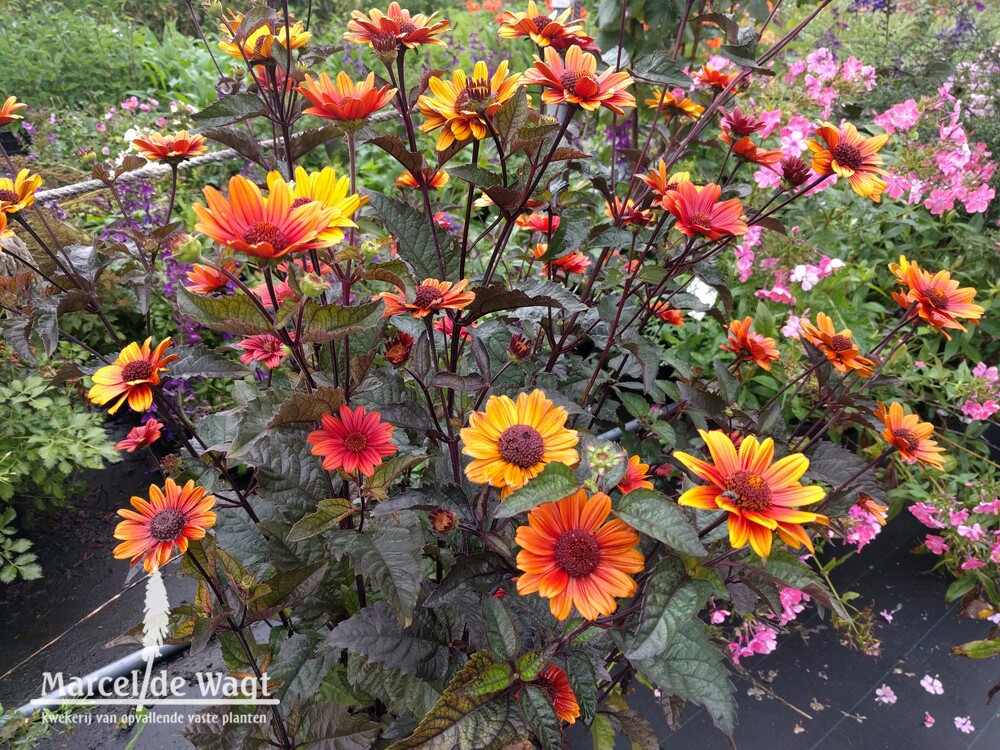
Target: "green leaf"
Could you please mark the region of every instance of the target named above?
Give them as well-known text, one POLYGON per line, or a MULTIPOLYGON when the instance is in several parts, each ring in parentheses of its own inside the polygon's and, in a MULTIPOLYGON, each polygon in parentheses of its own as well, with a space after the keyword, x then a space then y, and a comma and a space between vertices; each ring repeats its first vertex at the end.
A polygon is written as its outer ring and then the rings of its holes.
POLYGON ((426 216, 409 205, 377 192, 368 192, 371 206, 382 220, 387 231, 397 238, 399 256, 413 268, 418 278, 445 279, 449 272, 454 273, 458 267, 458 252, 453 239, 448 233, 432 225, 426 216), (443 257, 439 260, 433 232, 443 257))
POLYGON ((566 674, 577 700, 581 713, 581 717, 584 722, 589 722, 595 716, 597 693, 597 682, 592 662, 586 654, 580 651, 572 651, 566 654, 566 674))
POLYGON ((602 713, 595 716, 591 725, 591 734, 593 741, 594 750, 614 750, 616 739, 616 732, 613 725, 607 715, 602 713))
POLYGON ((426 573, 422 557, 423 537, 416 513, 400 513, 398 522, 390 519, 373 534, 346 530, 329 541, 330 553, 335 557, 349 556, 356 572, 371 580, 395 610, 400 623, 407 627, 412 621, 413 613, 426 573))
POLYGON ((409 715, 422 716, 428 712, 440 698, 441 692, 429 683, 414 676, 403 674, 398 670, 386 668, 384 664, 368 661, 359 654, 353 653, 348 656, 347 672, 345 676, 347 683, 353 691, 360 689, 369 695, 382 701, 392 713, 409 715))
POLYGON ((631 69, 634 77, 644 81, 663 85, 680 87, 687 89, 691 85, 692 79, 686 75, 676 61, 671 60, 664 51, 660 50, 637 58, 633 63, 631 69))
POLYGON ((988 658, 1000 654, 1000 639, 992 639, 972 641, 956 646, 951 649, 951 654, 956 655, 963 656, 974 659, 979 659, 988 658))
POLYGON ((270 618, 280 611, 306 598, 318 588, 322 581, 328 566, 327 561, 319 561, 306 566, 278 573, 261 584, 270 590, 249 602, 248 622, 255 622, 270 618))
POLYGON ((617 515, 636 530, 661 542, 671 549, 684 554, 699 557, 708 554, 698 536, 697 532, 679 506, 663 494, 647 489, 637 489, 629 493, 623 498, 617 511, 617 515))
POLYGON ((518 132, 526 123, 528 115, 527 94, 524 87, 519 87, 514 94, 496 113, 493 118, 494 128, 507 145, 511 143, 516 139, 518 132))
POLYGON ((373 328, 381 321, 385 304, 380 300, 354 306, 345 306, 330 304, 325 305, 310 301, 306 301, 300 340, 306 343, 324 343, 340 339, 348 335, 373 328))
POLYGON ((497 681, 490 671, 495 665, 484 652, 476 652, 451 682, 436 705, 421 721, 411 736, 390 746, 388 750, 500 750, 508 743, 523 736, 524 729, 514 702, 508 692, 509 682, 497 681))
POLYGON ((244 294, 209 297, 192 294, 181 285, 177 290, 177 300, 179 312, 194 318, 207 327, 216 330, 246 336, 273 332, 273 326, 256 305, 244 294))
POLYGON ((282 425, 300 422, 318 422, 324 414, 337 414, 340 407, 344 402, 342 389, 325 386, 321 386, 310 393, 297 392, 292 395, 280 405, 277 412, 271 420, 267 423, 266 428, 270 430, 282 425))
POLYGON ((518 699, 527 721, 528 725, 545 750, 557 750, 563 746, 559 719, 555 712, 552 702, 544 690, 536 685, 527 685, 518 693, 518 699))
POLYGON ((491 596, 485 596, 483 600, 483 613, 484 631, 491 656, 498 662, 515 660, 521 652, 520 638, 510 614, 502 601, 491 596))
POLYGON ((581 209, 569 209, 561 213, 559 226, 553 234, 543 259, 549 259, 558 257, 577 248, 585 242, 589 235, 591 223, 591 212, 581 209))
POLYGON ((483 188, 502 185, 502 180, 501 176, 480 167, 471 164, 452 167, 448 171, 457 178, 467 182, 476 187, 483 188))
POLYGON ((488 287, 482 287, 475 290, 476 299, 464 310, 470 321, 474 321, 490 313, 529 307, 538 307, 561 308, 562 304, 559 300, 551 296, 543 295, 530 296, 521 289, 507 289, 503 284, 495 284, 488 287))
POLYGON ((214 350, 181 348, 173 352, 181 357, 179 361, 172 363, 169 368, 169 374, 170 378, 184 379, 195 377, 218 378, 242 378, 250 374, 249 368, 232 358, 214 350))
POLYGON ((306 441, 307 429, 287 427, 280 431, 265 434, 247 453, 246 460, 259 467, 257 473, 258 493, 295 520, 315 511, 318 504, 329 496, 329 490, 320 458, 311 454, 311 447, 306 441))
POLYGON ((731 405, 735 404, 737 398, 741 387, 739 382, 736 378, 717 357, 713 362, 713 369, 715 373, 719 387, 720 393, 727 403, 731 405))
POLYGON ((618 390, 618 394, 620 399, 627 412, 633 417, 639 419, 647 419, 650 415, 650 405, 646 398, 638 394, 627 391, 618 390))
POLYGON ((652 571, 643 601, 642 613, 626 655, 631 660, 642 660, 658 656, 669 646, 679 629, 698 613, 712 591, 712 586, 707 581, 688 578, 683 565, 675 556, 660 561, 652 571))
POLYGON ((467 589, 480 593, 489 593, 504 579, 506 572, 505 565, 500 557, 490 552, 473 555, 460 555, 448 573, 427 598, 424 603, 424 607, 435 608, 454 601, 467 589))
POLYGON ((353 511, 353 507, 348 500, 342 498, 322 499, 315 512, 303 518, 294 524, 288 534, 287 541, 292 542, 302 541, 332 529, 339 527, 339 522, 353 511))
POLYGON ((264 114, 264 108, 260 99, 253 94, 246 92, 224 96, 198 112, 192 115, 192 119, 196 120, 202 129, 217 128, 264 114))
POLYGON ((736 719, 736 705, 728 671, 722 661, 722 654, 710 641, 701 622, 697 620, 691 620, 678 631, 668 649, 660 656, 654 659, 636 662, 635 666, 664 691, 697 703, 705 707, 717 727, 728 736, 732 735, 736 719))
POLYGON ((329 645, 363 655, 367 660, 418 678, 428 680, 441 679, 447 672, 450 660, 450 651, 440 640, 439 634, 422 619, 418 619, 411 627, 402 628, 390 606, 384 602, 379 602, 362 609, 359 613, 337 625, 328 635, 326 640, 329 645))
POLYGON ((346 707, 334 703, 327 702, 310 705, 303 713, 299 733, 296 737, 296 750, 368 750, 380 732, 380 725, 365 718, 363 713, 359 716, 349 713, 346 707))
POLYGON ((577 490, 582 486, 579 480, 570 468, 560 463, 548 463, 540 473, 523 487, 512 493, 500 503, 495 513, 496 518, 509 518, 530 510, 545 502, 551 502, 563 499, 577 490))

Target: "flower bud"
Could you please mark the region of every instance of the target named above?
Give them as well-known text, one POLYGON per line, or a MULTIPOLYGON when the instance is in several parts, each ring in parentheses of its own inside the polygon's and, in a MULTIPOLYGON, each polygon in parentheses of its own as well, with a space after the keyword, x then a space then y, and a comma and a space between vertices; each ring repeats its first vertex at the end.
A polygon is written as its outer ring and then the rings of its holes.
POLYGON ((202 244, 197 238, 191 235, 184 235, 176 244, 171 253, 173 259, 180 263, 191 264, 202 261, 202 244))
POLYGON ((782 177, 787 184, 793 189, 797 188, 804 184, 809 178, 811 173, 810 169, 802 159, 796 156, 787 156, 779 162, 782 177))
POLYGON ((622 451, 615 444, 608 442, 600 442, 588 446, 586 450, 589 464, 591 471, 595 476, 603 477, 622 464, 624 456, 622 451))
POLYGON ((91 147, 80 147, 75 152, 75 154, 80 161, 84 164, 93 164, 96 160, 96 153, 91 147))
POLYGON ((440 534, 447 534, 453 532, 458 526, 458 517, 453 511, 439 507, 429 512, 428 517, 431 525, 434 531, 440 534))
POLYGON ((412 347, 414 341, 413 337, 403 332, 399 332, 393 337, 386 341, 385 359, 396 368, 403 366, 409 359, 412 347))
POLYGON ((299 281, 299 285, 302 292, 305 297, 315 299, 320 298, 329 285, 321 277, 314 273, 306 273, 299 281))
POLYGON ((526 358, 530 355, 532 348, 531 343, 528 338, 520 334, 515 334, 512 338, 508 346, 508 356, 513 361, 521 360, 526 358))

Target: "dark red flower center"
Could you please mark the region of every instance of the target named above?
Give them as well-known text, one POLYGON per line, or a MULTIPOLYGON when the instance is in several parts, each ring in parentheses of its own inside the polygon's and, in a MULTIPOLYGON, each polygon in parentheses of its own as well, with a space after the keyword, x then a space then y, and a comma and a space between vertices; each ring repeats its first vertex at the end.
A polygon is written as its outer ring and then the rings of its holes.
POLYGON ((254 245, 262 243, 269 243, 276 252, 281 252, 287 247, 288 243, 286 236, 279 228, 270 222, 262 221, 258 221, 244 232, 242 239, 249 244, 254 245))
POLYGON ((371 44, 374 51, 379 52, 388 52, 395 51, 397 44, 397 36, 394 34, 376 34, 371 36, 371 44))
POLYGON ((836 334, 830 338, 830 347, 836 352, 840 352, 852 349, 853 347, 850 337, 840 334, 836 334))
POLYGON ((154 370, 152 363, 144 359, 140 359, 129 362, 122 367, 122 378, 124 382, 143 381, 149 380, 153 376, 154 370))
POLYGON ((491 85, 489 80, 473 79, 467 87, 465 93, 470 100, 481 102, 488 101, 492 95, 491 85))
POLYGON ((689 224, 697 229, 705 231, 711 231, 713 227, 711 217, 705 214, 697 214, 690 217, 688 221, 689 224))
POLYGON ((840 165, 856 171, 862 166, 864 160, 860 150, 854 145, 844 142, 840 142, 833 148, 832 153, 833 158, 840 165))
POLYGON ((17 193, 11 190, 4 189, 0 189, 0 201, 11 202, 18 202, 20 199, 17 193))
POLYGON ((935 287, 927 289, 923 294, 933 307, 940 309, 947 309, 949 301, 947 293, 940 289, 935 287))
POLYGON ((893 431, 894 441, 899 449, 905 452, 909 452, 913 451, 919 447, 919 440, 910 428, 900 428, 893 431))
POLYGON ((453 511, 443 508, 438 507, 431 511, 428 516, 430 522, 433 529, 439 533, 447 533, 455 529, 458 524, 458 520, 457 516, 453 511))
POLYGON ((395 18, 399 24, 400 31, 404 34, 410 34, 417 31, 418 27, 411 21, 405 21, 399 18, 395 18))
POLYGON ((505 429, 499 439, 498 444, 501 457, 504 461, 524 469, 537 465, 542 459, 544 455, 544 441, 540 433, 534 428, 527 425, 519 424, 505 429))
POLYGON ((306 204, 313 202, 313 199, 308 197, 303 196, 295 199, 291 205, 291 209, 294 209, 306 204))
POLYGON ((596 78, 590 73, 584 70, 574 70, 564 72, 560 79, 560 84, 563 89, 573 94, 582 95, 589 95, 597 92, 599 89, 596 78), (581 82, 587 85, 580 86, 581 82))
POLYGON ((368 444, 368 438, 364 433, 358 432, 352 432, 347 435, 344 440, 344 446, 347 451, 352 453, 359 454, 367 448, 368 444))
POLYGON ((393 364, 401 364, 409 355, 410 347, 407 346, 400 342, 395 342, 388 347, 385 354, 386 360, 393 364))
POLYGON ((186 525, 186 516, 178 510, 173 508, 167 508, 159 511, 152 517, 148 524, 149 535, 158 542, 167 542, 176 540, 186 525))
POLYGON ((759 475, 745 470, 740 470, 727 477, 724 483, 727 492, 734 496, 734 504, 744 510, 760 512, 770 507, 771 491, 765 479, 759 475))
POLYGON ((570 577, 575 579, 589 575, 598 567, 601 557, 600 549, 597 541, 593 534, 580 529, 572 529, 562 533, 556 544, 554 554, 557 565, 567 573, 570 577))
POLYGON ((541 33, 552 21, 551 17, 546 15, 539 15, 530 20, 535 24, 537 34, 541 33))
POLYGON ((434 304, 443 299, 443 294, 438 288, 432 285, 421 285, 417 287, 414 303, 419 309, 428 309, 434 304))

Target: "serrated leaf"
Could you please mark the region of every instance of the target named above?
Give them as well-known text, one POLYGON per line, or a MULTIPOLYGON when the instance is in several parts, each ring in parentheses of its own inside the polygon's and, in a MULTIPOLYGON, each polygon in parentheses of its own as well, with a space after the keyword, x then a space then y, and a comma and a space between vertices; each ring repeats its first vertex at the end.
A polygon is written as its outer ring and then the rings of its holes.
POLYGON ((264 105, 256 95, 247 92, 224 96, 191 116, 203 129, 210 128, 217 128, 264 114, 264 105))
POLYGON ((179 312, 194 318, 207 327, 216 330, 246 336, 273 332, 273 326, 256 305, 245 295, 241 294, 212 297, 196 295, 189 292, 182 286, 177 289, 177 299, 179 312))
POLYGON ((269 430, 282 425, 300 422, 318 422, 324 414, 337 414, 340 407, 344 402, 342 389, 325 386, 320 386, 310 393, 295 393, 280 405, 276 414, 265 426, 269 430))
POLYGON ((649 82, 663 85, 679 87, 686 89, 692 85, 692 79, 684 73, 680 65, 669 57, 664 51, 660 50, 637 58, 631 66, 632 75, 636 78, 649 82))
POLYGON ((490 653, 496 661, 501 662, 505 660, 512 661, 520 654, 521 642, 513 620, 502 600, 489 596, 483 598, 483 613, 484 631, 490 653))
POLYGON ((433 376, 429 385, 435 388, 447 388, 467 393, 475 393, 489 386, 481 374, 476 373, 472 373, 468 375, 459 375, 455 373, 440 371, 433 376))
POLYGON ((543 689, 536 685, 526 685, 518 694, 518 700, 523 711, 529 727, 545 750, 556 750, 563 746, 559 719, 556 714, 551 700, 543 689))
POLYGON ((390 134, 388 135, 380 135, 370 139, 366 142, 377 146, 393 157, 407 170, 415 175, 419 174, 425 165, 425 161, 422 153, 409 151, 402 139, 398 135, 390 134))
POLYGON ((680 628, 698 613, 712 591, 712 587, 707 581, 690 579, 685 572, 684 567, 676 556, 661 560, 652 571, 643 600, 642 614, 625 655, 631 660, 649 659, 662 653, 669 645, 680 628))
POLYGON ((482 287, 475 290, 476 299, 464 310, 470 321, 474 321, 488 314, 499 311, 512 310, 529 307, 538 307, 561 308, 562 304, 558 299, 547 295, 529 295, 521 289, 509 289, 501 284, 495 284, 488 287, 482 287))
POLYGON ((405 626, 410 624, 425 574, 424 562, 422 558, 423 538, 416 515, 412 513, 400 513, 398 522, 388 521, 377 529, 374 534, 345 531, 330 540, 329 547, 332 555, 338 557, 349 556, 356 572, 373 582, 396 612, 399 622, 405 626))
POLYGON ((296 737, 296 750, 368 750, 380 732, 380 725, 361 716, 349 713, 346 707, 333 703, 326 702, 311 705, 303 712, 300 732, 296 737))
POLYGON ((304 599, 314 592, 322 582, 328 566, 327 561, 320 561, 303 567, 280 572, 260 584, 267 587, 270 591, 248 603, 249 611, 247 615, 247 622, 255 622, 270 618, 282 610, 304 599))
POLYGON ((736 378, 717 357, 713 362, 713 367, 719 387, 720 393, 725 401, 731 405, 735 404, 738 395, 740 391, 740 383, 736 378))
POLYGON ((480 593, 488 593, 497 586, 506 574, 506 568, 501 558, 493 553, 487 552, 474 555, 461 555, 444 578, 426 599, 423 606, 433 608, 452 602, 462 594, 467 588, 480 593))
POLYGON ((618 394, 620 399, 627 412, 633 417, 637 419, 645 419, 649 417, 650 413, 650 405, 646 398, 638 394, 627 391, 618 390, 618 394))
POLYGON ((418 278, 445 279, 449 272, 454 273, 458 267, 458 252, 453 239, 450 235, 429 222, 426 216, 409 205, 377 192, 369 192, 370 204, 381 219, 387 231, 397 238, 398 255, 413 268, 418 278), (437 246, 442 252, 439 260, 437 246))
POLYGON ((519 87, 511 98, 505 102, 493 117, 494 128, 501 136, 506 144, 512 143, 520 130, 527 121, 528 114, 527 95, 524 87, 519 87))
POLYGON ((582 719, 585 723, 591 721, 594 717, 596 709, 597 689, 597 682, 592 662, 585 653, 578 651, 572 651, 566 655, 566 674, 577 700, 582 719))
POLYGON ((367 660, 421 679, 432 680, 440 679, 449 670, 450 650, 438 640, 438 636, 426 624, 419 620, 413 626, 405 628, 401 626, 392 609, 386 602, 379 602, 362 609, 359 613, 337 625, 325 639, 330 646, 362 654, 367 660))
POLYGON ((451 167, 448 171, 455 177, 469 183, 475 187, 484 188, 502 185, 502 180, 501 176, 481 167, 470 164, 451 167))
POLYGON ((299 542, 338 527, 340 521, 353 511, 353 507, 348 500, 341 498, 328 498, 321 500, 315 512, 303 518, 294 524, 288 534, 287 541, 292 542, 299 542))
POLYGON ((579 489, 583 485, 570 468, 560 463, 548 463, 541 472, 523 487, 515 491, 502 501, 494 513, 497 518, 509 518, 530 510, 543 503, 561 500, 579 489))
POLYGON ((484 652, 477 652, 454 678, 436 705, 421 721, 411 736, 390 746, 388 750, 500 750, 508 743, 523 736, 523 722, 519 721, 516 706, 505 685, 495 690, 484 690, 482 686, 494 664, 484 652))
POLYGON ((381 321, 385 304, 380 300, 353 306, 345 306, 330 304, 325 305, 310 301, 306 302, 303 317, 303 323, 300 340, 306 343, 324 343, 340 339, 348 335, 373 328, 381 321))
POLYGON ((191 349, 183 348, 176 351, 177 355, 181 357, 179 361, 172 363, 169 368, 169 374, 170 378, 184 379, 195 377, 218 378, 241 378, 250 374, 250 370, 243 364, 230 357, 213 350, 205 349, 191 349))
POLYGON ((698 536, 697 532, 685 514, 677 504, 662 494, 649 489, 637 489, 627 494, 622 500, 616 514, 626 523, 636 530, 661 542, 671 549, 684 554, 699 557, 708 554, 698 536))
POLYGON ((557 257, 574 250, 587 240, 592 222, 590 212, 582 209, 574 209, 564 210, 560 215, 560 223, 550 239, 546 253, 542 258, 549 259, 557 257))
POLYGON ((711 642, 706 634, 704 624, 697 620, 691 620, 679 630, 667 650, 659 658, 637 662, 635 666, 664 691, 704 706, 718 728, 728 736, 732 736, 736 720, 736 706, 727 668, 722 662, 722 654, 711 642))

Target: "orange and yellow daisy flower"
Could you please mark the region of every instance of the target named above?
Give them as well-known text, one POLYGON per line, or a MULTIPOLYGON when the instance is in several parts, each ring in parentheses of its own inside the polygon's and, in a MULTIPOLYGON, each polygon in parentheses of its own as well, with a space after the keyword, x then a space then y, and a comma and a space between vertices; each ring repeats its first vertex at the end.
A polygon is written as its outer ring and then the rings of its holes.
POLYGON ((456 283, 427 278, 417 287, 412 301, 408 301, 405 290, 397 287, 395 293, 385 292, 375 295, 372 300, 383 299, 386 307, 384 318, 403 313, 411 313, 414 318, 422 318, 434 312, 447 309, 460 310, 468 306, 475 298, 475 293, 464 291, 470 280, 464 279, 456 283))
POLYGON ((683 312, 674 308, 670 307, 668 303, 661 300, 650 302, 649 307, 654 316, 661 320, 675 326, 680 327, 684 326, 684 316, 683 312))
POLYGON ((685 97, 681 89, 664 91, 659 88, 654 88, 651 97, 645 100, 645 104, 652 109, 659 109, 665 118, 675 115, 687 117, 692 120, 696 120, 704 111, 704 106, 700 105, 685 97))
MULTIPOLYGON (((351 181, 345 175, 338 179, 335 170, 331 167, 326 167, 318 172, 308 173, 301 167, 296 167, 294 174, 294 185, 286 185, 294 200, 291 205, 293 210, 305 205, 316 203, 325 211, 333 211, 326 224, 320 231, 318 237, 324 247, 335 245, 344 239, 344 229, 358 226, 350 219, 359 208, 367 203, 369 198, 359 194, 349 195, 351 181)), ((273 196, 279 182, 284 183, 279 172, 270 172, 267 177, 269 192, 273 196)))
POLYGON ((725 89, 732 81, 735 76, 723 73, 711 66, 706 65, 693 75, 695 81, 700 85, 712 89, 717 93, 725 89))
POLYGON ((730 137, 724 133, 720 137, 724 142, 731 145, 733 153, 746 161, 764 166, 773 166, 782 160, 786 156, 781 149, 769 150, 758 147, 749 137, 745 137, 733 143, 730 137))
MULTIPOLYGON (((550 271, 554 273, 562 272, 568 275, 573 274, 583 274, 592 263, 591 258, 582 252, 574 251, 546 262, 544 270, 547 274, 550 271)), ((539 245, 534 252, 537 252, 538 247, 544 248, 543 253, 548 250, 546 245, 539 245)))
POLYGON ((25 168, 19 171, 13 180, 5 177, 0 179, 0 212, 13 214, 23 210, 34 204, 35 192, 42 184, 42 178, 40 174, 30 175, 29 170, 25 168))
POLYGON ((986 310, 981 306, 972 303, 978 291, 971 287, 960 288, 959 282, 951 278, 950 272, 942 270, 933 274, 920 268, 917 262, 908 260, 902 255, 899 264, 890 264, 889 268, 899 282, 907 287, 906 292, 898 291, 893 293, 893 298, 906 310, 916 304, 914 314, 941 332, 950 340, 947 329, 967 331, 960 319, 970 320, 975 326, 986 310))
POLYGON ((558 667, 550 664, 540 671, 535 681, 545 692, 551 700, 556 714, 560 720, 573 724, 580 715, 580 708, 565 671, 558 667))
POLYGON ((654 219, 653 212, 647 209, 642 209, 638 207, 633 199, 629 198, 623 207, 620 197, 614 196, 614 208, 605 201, 605 216, 614 219, 616 214, 622 226, 647 226, 653 223, 654 219))
POLYGON ((327 471, 342 470, 350 475, 357 472, 366 477, 371 477, 378 466, 382 464, 383 458, 395 454, 399 448, 392 442, 394 426, 382 421, 379 412, 368 412, 360 406, 353 410, 344 404, 339 410, 339 416, 323 415, 321 429, 310 432, 307 438, 312 454, 323 457, 322 467, 327 471))
POLYGON ((770 555, 774 530, 786 544, 796 549, 803 545, 812 552, 814 546, 801 524, 817 522, 827 524, 826 516, 798 509, 819 502, 826 494, 819 486, 803 486, 800 481, 810 464, 803 454, 792 454, 774 462, 774 442, 769 438, 760 443, 755 436, 746 436, 737 450, 732 441, 723 431, 700 431, 700 435, 711 453, 712 464, 683 452, 674 452, 675 456, 691 473, 710 484, 688 489, 678 500, 679 505, 709 510, 724 510, 729 514, 727 519, 731 545, 738 550, 748 543, 761 558, 770 555))
POLYGON ((812 140, 806 143, 813 153, 812 168, 818 175, 835 175, 847 179, 856 193, 877 203, 888 184, 879 176, 887 173, 880 167, 884 162, 878 152, 888 140, 888 135, 882 134, 867 138, 859 133, 853 124, 847 123, 840 129, 830 124, 825 124, 817 129, 815 133, 824 143, 812 140))
POLYGON ((339 219, 337 209, 324 207, 320 202, 315 200, 293 207, 294 198, 287 184, 282 180, 276 180, 266 200, 257 185, 241 175, 235 175, 229 180, 229 200, 214 188, 208 185, 203 190, 208 205, 194 204, 193 209, 198 220, 195 230, 231 249, 259 258, 276 258, 291 252, 330 246, 338 241, 336 233, 324 234, 331 223, 339 219))
POLYGON ((591 111, 604 107, 619 115, 625 115, 625 108, 635 108, 635 96, 625 91, 634 81, 626 72, 616 72, 610 68, 600 75, 596 73, 596 56, 583 52, 579 46, 573 45, 567 50, 564 62, 557 51, 550 46, 544 49, 544 61, 536 56, 533 68, 527 71, 524 80, 526 84, 538 84, 544 88, 541 98, 546 104, 576 104, 586 110, 591 111))
POLYGON ((430 189, 439 190, 448 184, 450 177, 447 171, 430 168, 423 168, 417 175, 408 170, 404 170, 395 180, 395 184, 400 187, 417 188, 423 185, 430 189))
MULTIPOLYGON (((185 289, 195 294, 207 295, 224 288, 229 283, 229 279, 217 269, 199 264, 194 264, 191 271, 186 272, 186 277, 193 283, 185 285, 185 289)), ((224 269, 231 272, 237 267, 235 262, 225 263, 224 269)))
POLYGON ((522 574, 517 581, 517 591, 521 596, 536 592, 549 601, 550 611, 559 620, 567 620, 574 606, 585 619, 591 620, 614 613, 618 607, 616 599, 633 596, 638 588, 631 575, 643 571, 644 559, 638 548, 639 536, 620 519, 607 520, 611 510, 611 499, 603 493, 596 493, 588 499, 586 490, 582 489, 561 500, 543 504, 528 513, 528 523, 518 528, 514 541, 521 547, 516 563, 522 574))
POLYGON ((216 515, 211 509, 215 503, 215 497, 205 494, 206 490, 190 480, 181 488, 170 478, 166 478, 163 490, 154 484, 149 487, 149 500, 134 495, 130 501, 135 510, 123 509, 116 511, 125 519, 116 526, 114 537, 122 541, 113 552, 115 559, 130 559, 130 565, 134 565, 141 559, 146 572, 151 572, 167 563, 176 549, 180 555, 187 551, 189 542, 203 539, 207 529, 216 523, 216 515))
POLYGON ((579 462, 579 455, 575 448, 579 441, 577 432, 566 428, 567 411, 546 398, 544 392, 536 389, 530 393, 520 393, 515 401, 504 395, 490 397, 483 412, 471 412, 469 426, 461 430, 463 453, 473 459, 466 467, 465 474, 471 482, 503 488, 502 497, 523 486, 551 462, 573 465, 579 462))
POLYGON ((723 236, 747 234, 748 226, 741 219, 743 212, 743 206, 740 200, 735 198, 720 202, 721 186, 711 183, 700 188, 689 182, 681 182, 672 190, 665 193, 661 202, 664 208, 675 217, 674 228, 686 235, 693 237, 699 235, 711 240, 716 240, 723 236))
POLYGON ((178 133, 165 135, 155 133, 133 140, 132 144, 141 153, 143 157, 151 161, 164 161, 170 164, 176 164, 184 160, 205 154, 208 150, 205 137, 197 134, 191 134, 186 131, 179 131, 178 133))
POLYGON ((414 48, 422 44, 444 45, 444 42, 437 37, 450 27, 448 20, 434 21, 436 13, 428 17, 422 14, 411 15, 409 11, 401 8, 398 2, 392 2, 384 14, 375 8, 367 15, 360 11, 352 11, 352 18, 348 23, 348 32, 344 34, 344 38, 358 44, 367 44, 377 53, 385 54, 396 51, 397 47, 414 48))
POLYGON ((147 422, 131 429, 124 440, 117 442, 114 449, 119 450, 124 450, 129 453, 133 453, 138 449, 152 444, 159 440, 161 436, 161 432, 164 425, 154 418, 150 418, 147 422))
POLYGON ((264 19, 258 27, 246 33, 241 30, 244 18, 243 14, 229 11, 230 17, 225 19, 220 27, 223 37, 219 47, 230 56, 239 60, 245 59, 250 62, 264 60, 270 57, 275 40, 284 48, 294 50, 304 46, 311 40, 311 33, 305 30, 303 23, 290 16, 288 25, 279 14, 274 19, 264 19))
POLYGON ((857 502, 855 504, 870 514, 880 526, 885 526, 888 507, 877 502, 869 495, 865 493, 859 493, 857 502))
POLYGON ((22 115, 14 114, 19 110, 27 107, 27 103, 18 102, 14 95, 7 97, 0 107, 0 127, 15 121, 23 119, 22 115))
POLYGON ((626 468, 625 474, 621 480, 616 486, 623 495, 640 488, 653 489, 654 485, 649 480, 649 465, 641 462, 639 456, 630 456, 626 468))
POLYGON ((855 372, 862 378, 867 378, 872 375, 876 362, 860 355, 859 347, 852 340, 852 335, 850 329, 844 329, 839 332, 835 330, 832 319, 821 311, 817 316, 816 326, 804 320, 799 324, 803 337, 821 351, 837 371, 842 373, 855 372))
POLYGON ((536 212, 528 214, 523 214, 517 217, 515 224, 518 228, 527 229, 545 234, 554 233, 558 228, 560 224, 560 217, 536 212))
POLYGON ((481 141, 489 135, 487 120, 491 120, 501 106, 513 96, 522 80, 518 73, 508 76, 508 61, 501 61, 491 77, 487 64, 482 61, 477 61, 470 79, 460 68, 453 71, 451 82, 433 75, 427 82, 431 93, 420 96, 417 104, 426 121, 418 129, 426 134, 442 127, 435 149, 442 152, 456 141, 461 142, 473 137, 481 141))
POLYGON ((745 361, 752 361, 765 370, 770 371, 772 362, 777 361, 780 356, 773 338, 767 337, 752 331, 752 318, 748 316, 742 320, 734 320, 730 322, 728 329, 728 343, 719 348, 732 352, 745 361))
POLYGON ((942 457, 945 449, 940 448, 935 440, 929 439, 935 430, 932 424, 921 421, 916 414, 905 414, 901 403, 892 403, 887 407, 880 401, 874 414, 883 423, 885 430, 881 434, 888 444, 896 448, 903 461, 909 464, 916 463, 925 468, 929 466, 943 472, 942 457))
POLYGON ((651 188, 657 199, 661 201, 668 192, 676 189, 681 182, 690 182, 690 172, 676 172, 668 177, 666 170, 666 162, 661 158, 655 168, 650 169, 648 173, 636 175, 642 182, 651 188))
POLYGON ((88 394, 88 399, 101 406, 114 399, 118 399, 108 411, 113 415, 127 399, 130 408, 139 413, 149 409, 153 401, 152 386, 160 385, 160 372, 165 371, 170 363, 179 359, 177 355, 164 355, 165 350, 172 345, 172 339, 166 338, 151 350, 151 338, 147 338, 141 346, 134 341, 125 347, 113 363, 98 370, 91 376, 94 383, 88 394))
POLYGON ((373 114, 388 105, 398 90, 388 85, 376 88, 374 73, 370 73, 363 81, 356 83, 344 72, 338 73, 335 84, 325 72, 321 72, 317 81, 307 74, 304 82, 296 88, 313 106, 304 109, 304 113, 322 118, 345 123, 354 123, 359 125, 373 114))
POLYGON ((560 14, 542 14, 533 0, 529 0, 527 12, 507 12, 503 17, 503 22, 497 32, 500 38, 510 39, 528 37, 540 48, 548 47, 568 37, 572 38, 570 44, 575 43, 577 35, 582 35, 582 19, 571 19, 572 9, 566 9, 560 14))

